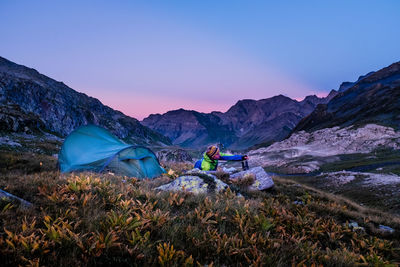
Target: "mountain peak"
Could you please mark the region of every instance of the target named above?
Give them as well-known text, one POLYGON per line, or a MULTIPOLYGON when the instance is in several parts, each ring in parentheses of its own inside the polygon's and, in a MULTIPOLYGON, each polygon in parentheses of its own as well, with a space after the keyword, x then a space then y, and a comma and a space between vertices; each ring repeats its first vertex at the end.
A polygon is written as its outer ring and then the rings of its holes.
POLYGON ((247 99, 242 99, 237 102, 225 112, 200 113, 195 111, 189 111, 182 109, 170 111, 162 115, 156 117, 151 115, 142 121, 143 124, 171 138, 174 144, 185 146, 205 146, 210 143, 221 143, 232 148, 242 149, 260 143, 283 139, 289 131, 295 126, 300 119, 311 112, 317 104, 321 103, 324 100, 314 96, 309 96, 305 102, 307 104, 302 104, 288 97, 281 94, 273 97, 259 100, 247 99))
POLYGON ((400 97, 400 61, 375 72, 371 72, 363 76, 352 86, 344 91, 340 92, 335 96, 335 92, 330 93, 333 96, 331 101, 325 105, 320 105, 308 116, 302 119, 293 131, 299 131, 303 130, 312 131, 336 126, 345 127, 356 124, 361 125, 369 123, 380 123, 392 126, 397 129, 400 129, 400 104, 398 100, 400 97))

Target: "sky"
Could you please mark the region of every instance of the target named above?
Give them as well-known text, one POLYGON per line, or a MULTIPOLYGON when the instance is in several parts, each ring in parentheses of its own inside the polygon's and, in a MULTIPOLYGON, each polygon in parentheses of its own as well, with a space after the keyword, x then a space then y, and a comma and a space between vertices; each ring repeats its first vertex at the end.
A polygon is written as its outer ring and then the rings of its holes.
POLYGON ((262 99, 281 94, 300 100, 309 95, 326 96, 331 89, 338 89, 343 81, 355 81, 361 75, 378 70, 400 60, 400 0, 308 1, 254 1, 219 0, 207 1, 170 0, 158 1, 150 0, 136 1, 120 0, 108 1, 0 0, 0 55, 12 61, 35 69, 49 77, 63 82, 73 89, 99 99, 102 103, 140 120, 151 114, 162 113, 181 108, 203 112, 218 111, 224 112, 241 99, 262 99))

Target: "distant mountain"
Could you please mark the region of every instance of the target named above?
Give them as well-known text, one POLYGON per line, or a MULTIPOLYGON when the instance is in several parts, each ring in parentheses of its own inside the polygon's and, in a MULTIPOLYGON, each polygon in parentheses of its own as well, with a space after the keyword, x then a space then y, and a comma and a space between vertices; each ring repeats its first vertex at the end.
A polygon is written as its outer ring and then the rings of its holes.
POLYGON ((312 131, 335 126, 343 127, 353 125, 364 125, 368 123, 374 123, 393 127, 400 130, 400 61, 376 72, 370 73, 360 79, 349 88, 338 93, 329 103, 318 105, 316 109, 308 116, 302 119, 295 128, 294 132, 302 130, 312 131))
POLYGON ((214 114, 206 114, 191 110, 178 109, 180 110, 170 111, 162 115, 158 114, 153 114, 143 120, 142 124, 170 138, 173 143, 185 147, 200 147, 206 144, 218 142, 219 143, 228 144, 232 144, 237 138, 234 132, 231 131, 228 126, 222 125, 222 121, 220 117, 214 114))
POLYGON ((12 62, 0 56, 0 126, 2 131, 24 131, 25 127, 32 128, 28 131, 35 131, 35 124, 41 129, 63 136, 66 136, 72 131, 82 125, 89 124, 95 124, 104 127, 108 129, 120 138, 135 144, 171 144, 170 140, 166 137, 140 124, 138 120, 127 116, 122 113, 102 104, 99 100, 78 92, 70 88, 63 83, 54 80, 46 76, 41 74, 35 70, 12 62), (2 126, 1 125, 7 125, 7 122, 12 122, 14 126, 2 126))
POLYGON ((142 124, 170 138, 173 144, 190 147, 201 147, 211 143, 221 143, 230 148, 235 149, 244 149, 257 144, 281 140, 286 137, 299 121, 305 116, 312 112, 317 105, 321 103, 327 103, 337 92, 333 90, 329 96, 325 98, 319 98, 316 96, 308 96, 302 101, 297 101, 285 96, 281 95, 266 99, 258 100, 240 100, 225 113, 219 112, 203 113, 181 109, 168 112, 164 114, 151 115, 143 120, 142 124))

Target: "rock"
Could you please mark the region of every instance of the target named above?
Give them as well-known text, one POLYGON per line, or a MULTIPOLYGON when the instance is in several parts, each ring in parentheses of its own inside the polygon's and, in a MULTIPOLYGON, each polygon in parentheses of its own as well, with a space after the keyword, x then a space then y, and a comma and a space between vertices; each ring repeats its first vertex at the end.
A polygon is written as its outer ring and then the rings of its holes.
POLYGON ((36 115, 30 112, 25 112, 19 105, 5 103, 5 104, 0 103, 0 132, 15 133, 25 133, 30 134, 34 133, 39 133, 45 129, 45 125, 43 121, 36 115))
POLYGON ((21 206, 25 208, 29 208, 32 207, 32 203, 29 202, 16 196, 9 193, 0 189, 0 199, 2 199, 4 198, 11 201, 15 201, 19 203, 20 203, 21 206))
POLYGON ((191 156, 190 156, 188 152, 182 149, 175 149, 169 150, 166 149, 156 152, 157 158, 158 156, 159 161, 170 162, 192 162, 193 160, 191 156))
POLYGON ((381 232, 389 233, 391 234, 395 232, 396 231, 392 228, 387 226, 381 225, 379 225, 379 230, 383 231, 381 232))
POLYGON ((243 177, 247 174, 254 174, 255 178, 255 182, 248 188, 251 190, 258 190, 260 191, 268 189, 274 186, 274 183, 271 177, 265 171, 262 167, 255 167, 248 170, 239 172, 234 174, 230 176, 230 179, 239 179, 243 177))
MULTIPOLYGON (((192 170, 189 170, 185 172, 185 174, 192 175, 196 175, 200 173, 208 175, 210 172, 208 171, 203 171, 197 168, 193 168, 192 170)), ((216 173, 214 172, 216 171, 212 172, 211 173, 216 173)))
POLYGON ((237 171, 237 169, 233 167, 229 168, 223 167, 222 170, 227 173, 231 174, 237 171))
POLYGON ((188 175, 179 177, 170 183, 155 188, 155 190, 168 191, 181 191, 190 192, 196 194, 216 192, 221 192, 228 188, 228 185, 223 182, 215 177, 214 175, 201 173, 199 172, 201 175, 201 177, 193 175, 188 175))
POLYGON ((0 145, 13 146, 17 147, 21 147, 22 146, 21 144, 10 139, 10 138, 6 136, 4 137, 0 137, 0 145))
POLYGON ((338 172, 322 173, 316 177, 321 178, 323 178, 327 180, 327 184, 328 183, 333 186, 338 187, 349 183, 355 180, 356 176, 358 173, 344 171, 340 171, 338 172))

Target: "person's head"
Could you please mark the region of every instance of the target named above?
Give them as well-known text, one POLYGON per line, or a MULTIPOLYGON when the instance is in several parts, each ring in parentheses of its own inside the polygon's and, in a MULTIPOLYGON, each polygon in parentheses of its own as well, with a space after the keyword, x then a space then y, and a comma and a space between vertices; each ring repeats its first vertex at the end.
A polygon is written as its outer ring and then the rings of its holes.
POLYGON ((216 146, 209 146, 207 149, 206 153, 209 158, 213 160, 216 160, 220 158, 219 148, 216 146))

